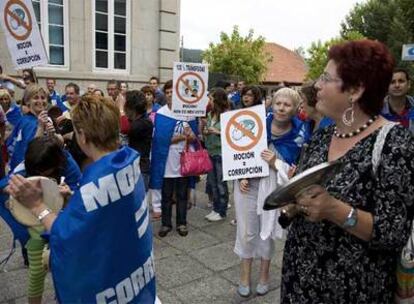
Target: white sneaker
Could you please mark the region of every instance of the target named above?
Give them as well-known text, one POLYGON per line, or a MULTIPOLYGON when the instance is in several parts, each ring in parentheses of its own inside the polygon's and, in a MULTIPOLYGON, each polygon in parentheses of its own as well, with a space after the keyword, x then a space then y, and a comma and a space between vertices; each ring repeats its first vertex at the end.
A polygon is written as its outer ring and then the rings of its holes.
POLYGON ((204 217, 206 218, 204 219, 209 220, 209 218, 218 213, 214 212, 216 211, 212 211, 207 215, 204 217))
POLYGON ((227 209, 230 209, 232 206, 229 202, 227 205, 227 209))
POLYGON ((219 215, 221 214, 216 213, 215 214, 209 217, 208 220, 208 221, 215 222, 220 221, 226 219, 223 217, 219 215))

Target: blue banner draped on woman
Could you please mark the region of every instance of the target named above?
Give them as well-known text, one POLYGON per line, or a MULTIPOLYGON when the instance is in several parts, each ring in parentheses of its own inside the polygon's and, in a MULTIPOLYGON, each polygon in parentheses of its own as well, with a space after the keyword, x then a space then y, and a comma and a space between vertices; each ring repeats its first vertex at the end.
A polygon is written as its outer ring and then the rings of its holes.
POLYGON ((307 132, 306 125, 295 116, 292 120, 292 129, 287 133, 275 139, 271 139, 271 125, 273 118, 273 113, 269 113, 266 118, 267 130, 268 142, 271 142, 274 146, 279 154, 282 156, 284 161, 291 165, 295 163, 298 159, 301 149, 303 145, 307 139, 307 132))
POLYGON ((119 150, 106 155, 85 169, 79 188, 72 196, 66 209, 59 214, 53 225, 50 234, 51 266, 58 302, 64 303, 155 303, 156 289, 152 250, 152 234, 147 205, 144 199, 145 191, 139 167, 139 155, 127 146, 119 150))
POLYGON ((154 127, 154 133, 151 154, 151 159, 154 160, 151 164, 151 171, 149 187, 152 189, 161 189, 165 171, 166 163, 173 134, 177 123, 181 119, 188 122, 194 134, 198 134, 198 125, 196 119, 182 116, 175 116, 171 114, 172 112, 167 110, 166 105, 162 109, 163 111, 159 110, 156 115, 154 127))
POLYGON ((38 124, 38 118, 30 113, 29 114, 23 115, 16 126, 14 128, 6 143, 10 157, 10 161, 9 165, 11 171, 24 160, 25 153, 28 145, 30 141, 34 138, 37 130, 38 124))
POLYGON ((20 107, 14 103, 13 103, 10 108, 6 113, 6 117, 8 124, 9 122, 12 126, 16 126, 22 117, 22 115, 20 107))

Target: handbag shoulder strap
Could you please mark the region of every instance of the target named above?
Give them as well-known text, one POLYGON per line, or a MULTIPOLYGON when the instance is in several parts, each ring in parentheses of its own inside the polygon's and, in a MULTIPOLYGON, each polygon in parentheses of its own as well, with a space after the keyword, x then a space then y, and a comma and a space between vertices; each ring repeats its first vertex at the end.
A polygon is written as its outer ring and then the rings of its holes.
MULTIPOLYGON (((203 147, 199 138, 197 137, 199 136, 195 136, 195 138, 193 142, 195 142, 198 147, 198 148, 194 150, 203 150, 203 147)), ((190 141, 187 139, 184 141, 186 142, 185 146, 184 151, 188 152, 189 150, 190 141)))
POLYGON ((389 122, 381 128, 376 138, 372 154, 372 172, 375 177, 381 160, 381 156, 385 140, 389 132, 397 123, 393 122, 389 122))

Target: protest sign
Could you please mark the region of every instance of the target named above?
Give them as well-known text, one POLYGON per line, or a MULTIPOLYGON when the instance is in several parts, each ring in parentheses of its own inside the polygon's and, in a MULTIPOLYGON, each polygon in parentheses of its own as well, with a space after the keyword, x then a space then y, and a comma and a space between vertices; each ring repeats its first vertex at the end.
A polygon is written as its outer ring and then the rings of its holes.
POLYGON ((37 23, 31 0, 5 0, 0 2, 0 22, 5 35, 7 44, 11 57, 13 63, 16 69, 22 69, 31 68, 35 66, 47 64, 48 60, 47 55, 37 23))
POLYGON ((223 167, 223 180, 231 180, 245 178, 269 176, 269 165, 262 159, 260 155, 263 150, 267 148, 266 116, 264 105, 258 105, 253 107, 223 113, 220 118, 221 126, 221 136, 223 167))
POLYGON ((208 102, 207 90, 208 78, 208 67, 204 64, 175 62, 173 72, 173 86, 172 107, 172 111, 176 114, 187 116, 195 116, 202 117, 206 115, 206 109, 208 102))

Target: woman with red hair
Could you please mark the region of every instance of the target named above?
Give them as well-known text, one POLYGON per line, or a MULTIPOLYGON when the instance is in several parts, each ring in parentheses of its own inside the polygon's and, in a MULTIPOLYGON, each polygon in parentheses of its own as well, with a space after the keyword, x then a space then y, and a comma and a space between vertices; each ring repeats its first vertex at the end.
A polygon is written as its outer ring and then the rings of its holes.
POLYGON ((394 60, 386 47, 379 42, 368 40, 359 40, 332 46, 329 52, 329 62, 316 84, 317 98, 316 109, 333 120, 335 125, 316 132, 311 140, 302 165, 298 168, 300 172, 327 161, 342 161, 343 168, 324 185, 315 185, 305 190, 299 196, 295 205, 288 207, 296 212, 290 227, 284 253, 281 289, 281 303, 393 303, 396 284, 395 272, 399 255, 410 234, 414 200, 414 141, 409 131, 379 116, 392 74, 394 60))

